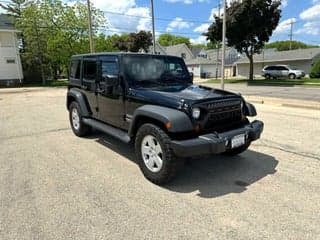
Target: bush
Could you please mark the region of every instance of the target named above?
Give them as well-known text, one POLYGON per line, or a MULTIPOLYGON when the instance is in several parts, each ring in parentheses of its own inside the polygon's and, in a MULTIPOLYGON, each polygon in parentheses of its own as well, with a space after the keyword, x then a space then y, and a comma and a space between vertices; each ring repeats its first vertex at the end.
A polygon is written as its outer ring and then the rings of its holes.
POLYGON ((318 60, 312 67, 312 69, 310 75, 311 78, 320 78, 320 60, 318 60))

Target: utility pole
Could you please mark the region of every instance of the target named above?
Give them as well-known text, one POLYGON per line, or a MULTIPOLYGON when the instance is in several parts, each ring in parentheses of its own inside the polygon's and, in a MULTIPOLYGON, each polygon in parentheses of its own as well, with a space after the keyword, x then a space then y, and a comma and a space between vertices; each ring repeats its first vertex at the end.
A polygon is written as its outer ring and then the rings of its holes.
POLYGON ((291 24, 290 29, 290 35, 289 33, 290 41, 290 45, 289 49, 292 50, 292 46, 293 36, 293 24, 295 23, 291 18, 290 26, 291 24))
POLYGON ((93 35, 92 26, 92 20, 91 7, 90 0, 87 0, 88 14, 88 25, 89 35, 90 51, 92 53, 94 53, 93 35))
MULTIPOLYGON (((217 42, 216 47, 216 56, 217 54, 216 63, 216 79, 218 79, 218 69, 219 57, 219 53, 220 47, 219 42, 217 42)), ((221 13, 221 1, 219 0, 218 7, 218 16, 220 19, 221 13)))
POLYGON ((224 89, 225 71, 225 61, 226 43, 226 0, 224 0, 223 17, 223 22, 222 45, 222 55, 221 72, 221 89, 224 89))
POLYGON ((151 0, 151 5, 152 21, 152 29, 153 45, 153 54, 157 53, 156 52, 156 47, 155 32, 155 24, 154 11, 154 7, 153 0, 151 0))

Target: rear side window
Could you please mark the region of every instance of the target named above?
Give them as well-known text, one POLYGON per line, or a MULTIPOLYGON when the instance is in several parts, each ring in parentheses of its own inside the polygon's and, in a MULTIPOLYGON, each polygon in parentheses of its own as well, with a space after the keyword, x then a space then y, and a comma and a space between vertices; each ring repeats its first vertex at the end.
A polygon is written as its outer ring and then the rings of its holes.
POLYGON ((111 62, 103 61, 101 65, 102 71, 102 77, 104 77, 108 75, 118 75, 119 71, 118 63, 116 62, 111 62))
POLYGON ((70 78, 80 79, 80 60, 74 60, 71 62, 70 73, 70 78))
POLYGON ((92 60, 84 60, 83 63, 83 78, 87 80, 94 80, 96 79, 97 67, 96 61, 92 60))

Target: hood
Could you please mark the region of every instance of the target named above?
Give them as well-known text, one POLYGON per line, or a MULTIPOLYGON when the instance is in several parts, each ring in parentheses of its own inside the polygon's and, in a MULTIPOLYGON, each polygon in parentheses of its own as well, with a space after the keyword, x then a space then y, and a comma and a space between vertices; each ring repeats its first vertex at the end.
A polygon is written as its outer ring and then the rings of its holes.
POLYGON ((155 88, 145 88, 133 89, 134 95, 144 100, 153 104, 164 105, 168 107, 174 108, 178 108, 181 104, 182 101, 190 105, 196 103, 214 100, 229 98, 242 98, 238 95, 230 92, 203 86, 193 85, 188 86, 170 86, 155 88))

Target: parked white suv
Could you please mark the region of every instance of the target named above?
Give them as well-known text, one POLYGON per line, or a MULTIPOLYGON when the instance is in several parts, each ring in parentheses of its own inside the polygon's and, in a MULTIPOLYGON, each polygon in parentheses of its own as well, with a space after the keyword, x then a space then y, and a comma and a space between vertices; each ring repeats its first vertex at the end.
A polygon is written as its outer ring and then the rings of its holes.
POLYGON ((301 78, 305 76, 305 75, 304 71, 288 65, 273 65, 271 66, 265 66, 263 70, 262 71, 263 74, 262 74, 266 79, 275 78, 273 79, 280 78, 287 78, 292 79, 301 78))

